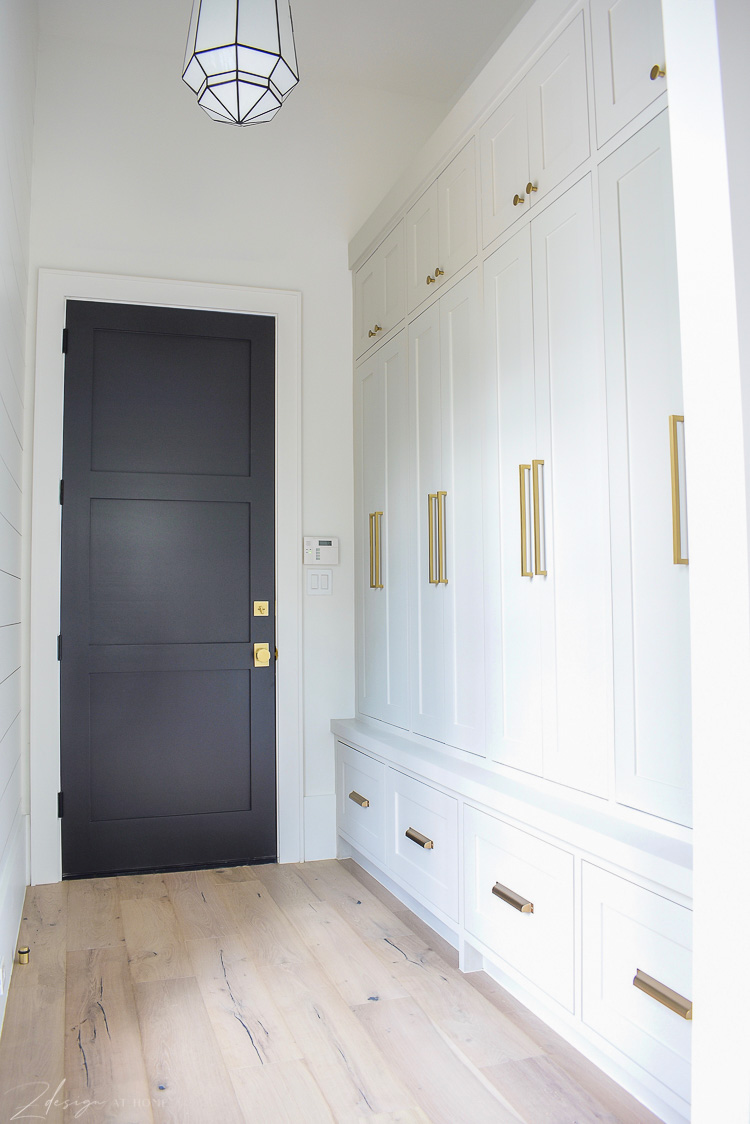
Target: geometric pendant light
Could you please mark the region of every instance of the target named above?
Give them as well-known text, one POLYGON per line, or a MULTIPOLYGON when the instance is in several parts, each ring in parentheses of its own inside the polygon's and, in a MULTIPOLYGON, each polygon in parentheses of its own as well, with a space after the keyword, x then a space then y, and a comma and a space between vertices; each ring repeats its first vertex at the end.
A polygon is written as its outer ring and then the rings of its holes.
POLYGON ((198 102, 212 119, 243 126, 271 120, 299 80, 291 12, 288 0, 194 0, 183 73, 183 79, 198 96, 198 102))

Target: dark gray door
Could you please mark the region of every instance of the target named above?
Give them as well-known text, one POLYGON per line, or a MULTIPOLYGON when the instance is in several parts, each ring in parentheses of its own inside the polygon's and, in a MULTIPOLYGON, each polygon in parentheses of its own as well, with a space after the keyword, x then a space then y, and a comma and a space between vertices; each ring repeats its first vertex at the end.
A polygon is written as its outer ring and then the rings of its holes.
POLYGON ((73 301, 68 302, 64 405, 61 654, 61 708, 64 876, 70 876, 272 860, 276 858, 274 590, 274 373, 275 321, 270 317, 73 301), (269 645, 269 666, 253 666, 255 644, 269 645), (254 602, 268 603, 268 615, 255 615, 254 602))

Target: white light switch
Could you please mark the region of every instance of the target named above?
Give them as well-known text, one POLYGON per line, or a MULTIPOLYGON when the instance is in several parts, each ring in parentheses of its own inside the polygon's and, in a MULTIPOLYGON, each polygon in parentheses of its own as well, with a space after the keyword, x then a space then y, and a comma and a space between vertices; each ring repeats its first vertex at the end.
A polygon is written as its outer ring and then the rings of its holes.
POLYGON ((331 595, 332 591, 332 569, 307 569, 307 593, 310 595, 331 595))

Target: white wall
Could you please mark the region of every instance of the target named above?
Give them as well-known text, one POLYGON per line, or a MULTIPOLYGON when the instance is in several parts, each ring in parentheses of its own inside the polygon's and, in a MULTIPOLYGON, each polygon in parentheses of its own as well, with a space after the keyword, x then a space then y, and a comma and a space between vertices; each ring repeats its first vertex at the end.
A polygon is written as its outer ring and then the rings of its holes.
MULTIPOLYGON (((307 859, 335 854, 333 741, 328 729, 330 718, 354 713, 351 341, 351 281, 347 263, 347 241, 445 110, 438 102, 392 95, 363 87, 327 85, 304 78, 273 123, 242 130, 209 121, 180 77, 187 24, 171 27, 161 4, 129 0, 130 39, 150 46, 142 51, 123 41, 113 21, 124 18, 122 6, 84 0, 40 0, 41 16, 31 243, 32 270, 47 267, 301 290, 303 313, 303 520, 305 533, 340 535, 342 560, 334 575, 333 596, 304 598, 304 708, 307 859)), ((170 2, 169 9, 189 16, 189 5, 170 2)))
MULTIPOLYGON (((23 396, 27 322, 27 298, 29 267, 29 226, 36 49, 36 5, 34 0, 4 0, 0 7, 0 959, 10 971, 27 878, 27 819, 22 794, 25 755, 22 751, 21 596, 23 506, 22 502, 24 423, 23 396)), ((4 1010, 5 994, 0 997, 0 1016, 4 1010)))

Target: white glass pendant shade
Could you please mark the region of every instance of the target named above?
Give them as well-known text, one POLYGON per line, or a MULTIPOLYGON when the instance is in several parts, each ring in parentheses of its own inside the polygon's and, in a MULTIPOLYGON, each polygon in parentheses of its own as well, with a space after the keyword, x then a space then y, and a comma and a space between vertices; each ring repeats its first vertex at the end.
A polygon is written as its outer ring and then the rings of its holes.
POLYGON ((289 0, 194 0, 183 74, 183 79, 198 96, 198 102, 212 119, 239 125, 255 124, 272 119, 299 80, 289 0))

